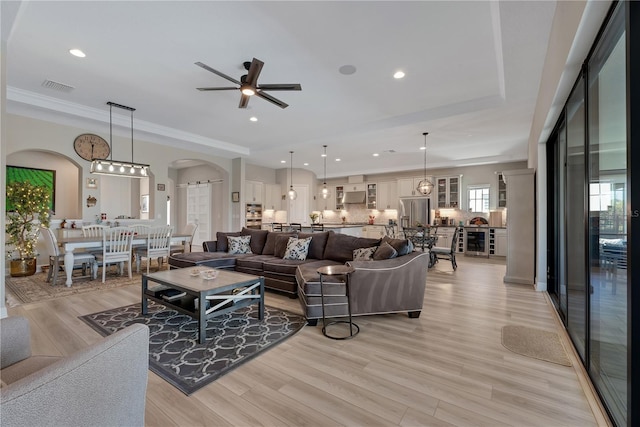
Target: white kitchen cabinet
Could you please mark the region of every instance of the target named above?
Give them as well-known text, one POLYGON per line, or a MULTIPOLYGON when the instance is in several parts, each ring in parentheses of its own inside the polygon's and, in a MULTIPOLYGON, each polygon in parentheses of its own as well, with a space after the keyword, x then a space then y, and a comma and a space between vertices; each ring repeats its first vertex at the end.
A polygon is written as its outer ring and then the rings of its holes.
POLYGON ((392 209, 397 209, 398 205, 398 195, 397 190, 398 184, 394 181, 389 181, 385 182, 381 182, 377 184, 377 210, 392 209))
POLYGON ((357 184, 346 184, 343 186, 345 191, 349 192, 358 191, 366 191, 366 184, 364 183, 359 183, 357 184))
POLYGON ((264 199, 263 210, 281 210, 281 186, 278 184, 265 184, 265 195, 264 199))
POLYGON ((491 228, 489 238, 489 247, 490 255, 494 256, 507 257, 507 230, 504 228, 491 228))
POLYGON ((262 182, 252 181, 245 181, 245 203, 263 204, 263 199, 264 185, 262 182))
MULTIPOLYGON (((408 178, 398 179, 397 184, 397 197, 425 197, 416 189, 424 177, 415 177, 413 178, 408 178)), ((433 182, 433 177, 427 175, 427 178, 433 182)))
POLYGON ((367 209, 378 209, 377 194, 377 184, 373 183, 368 183, 366 186, 366 199, 367 209))
POLYGON ((438 237, 436 244, 436 246, 450 248, 456 229, 455 227, 439 227, 436 233, 438 237))
POLYGON ((452 176, 450 177, 438 177, 435 184, 437 193, 436 198, 438 208, 460 208, 460 202, 461 176, 452 176))
POLYGON ((335 202, 335 210, 340 210, 344 209, 343 199, 344 195, 345 187, 343 186, 337 186, 336 185, 334 194, 335 202))

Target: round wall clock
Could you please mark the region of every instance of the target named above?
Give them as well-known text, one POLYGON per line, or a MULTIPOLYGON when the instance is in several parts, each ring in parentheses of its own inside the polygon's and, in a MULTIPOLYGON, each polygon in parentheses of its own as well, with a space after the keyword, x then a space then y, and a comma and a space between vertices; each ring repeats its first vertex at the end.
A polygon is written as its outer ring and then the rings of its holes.
POLYGON ((74 148, 77 154, 82 158, 89 161, 96 159, 106 159, 110 153, 110 147, 106 140, 99 136, 94 134, 81 134, 74 139, 74 148))

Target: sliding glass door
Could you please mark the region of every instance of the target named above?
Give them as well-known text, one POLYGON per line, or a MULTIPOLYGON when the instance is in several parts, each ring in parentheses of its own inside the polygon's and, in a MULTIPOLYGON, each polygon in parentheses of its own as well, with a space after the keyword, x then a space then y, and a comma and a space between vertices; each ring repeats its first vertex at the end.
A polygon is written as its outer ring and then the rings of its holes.
POLYGON ((627 236, 628 177, 627 170, 627 127, 626 118, 627 98, 624 17, 623 8, 619 8, 609 26, 609 30, 599 42, 589 63, 588 73, 589 173, 588 181, 589 195, 589 279, 591 286, 590 309, 590 348, 589 369, 592 379, 608 405, 617 425, 626 425, 627 403, 627 372, 628 368, 627 351, 627 236))

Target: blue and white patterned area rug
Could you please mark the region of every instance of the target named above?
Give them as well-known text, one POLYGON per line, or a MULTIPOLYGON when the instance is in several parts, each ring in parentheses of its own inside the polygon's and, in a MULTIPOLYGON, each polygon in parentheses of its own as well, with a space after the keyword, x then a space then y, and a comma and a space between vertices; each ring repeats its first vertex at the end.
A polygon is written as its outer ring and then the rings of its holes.
POLYGON ((140 303, 78 317, 105 337, 134 323, 146 324, 150 329, 149 362, 151 370, 188 395, 192 393, 299 331, 306 323, 304 317, 278 309, 265 306, 264 320, 260 321, 257 314, 257 305, 251 305, 209 320, 207 326, 207 339, 205 344, 199 344, 197 335, 198 325, 195 319, 164 306, 150 301, 148 315, 141 315, 140 303))

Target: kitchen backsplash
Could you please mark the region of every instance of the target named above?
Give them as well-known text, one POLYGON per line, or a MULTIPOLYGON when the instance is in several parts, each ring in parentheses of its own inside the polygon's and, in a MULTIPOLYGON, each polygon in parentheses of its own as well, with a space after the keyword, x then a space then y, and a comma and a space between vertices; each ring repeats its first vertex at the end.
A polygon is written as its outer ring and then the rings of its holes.
MULTIPOLYGON (((325 223, 338 223, 342 222, 342 217, 345 217, 345 222, 352 223, 368 223, 370 215, 374 216, 374 224, 388 224, 389 220, 399 221, 397 210, 385 210, 381 211, 366 209, 365 205, 350 205, 347 210, 337 211, 332 210, 320 211, 313 211, 320 215, 318 222, 325 223)), ((468 225, 470 219, 479 216, 489 220, 489 213, 472 213, 456 209, 440 209, 440 216, 449 218, 453 220, 454 225, 458 225, 461 220, 464 225, 468 225)), ((287 222, 287 211, 267 211, 263 213, 263 222, 267 223, 274 222, 287 222)), ((502 210, 502 224, 506 226, 506 210, 502 210)), ((436 210, 431 210, 432 223, 435 216, 436 210)))

